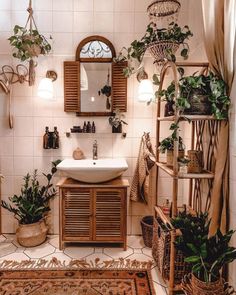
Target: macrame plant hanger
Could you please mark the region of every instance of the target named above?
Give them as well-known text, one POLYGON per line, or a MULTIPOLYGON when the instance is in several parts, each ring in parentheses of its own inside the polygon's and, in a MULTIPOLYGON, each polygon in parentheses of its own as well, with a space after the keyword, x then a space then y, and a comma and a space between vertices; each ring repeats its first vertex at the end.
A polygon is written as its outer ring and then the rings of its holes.
MULTIPOLYGON (((27 9, 27 10, 29 14, 25 27, 26 30, 29 24, 30 36, 33 36, 33 26, 38 32, 38 29, 34 19, 32 5, 32 0, 29 0, 29 5, 27 9)), ((29 86, 30 86, 34 85, 35 79, 35 67, 38 65, 34 61, 32 57, 29 62, 29 86)))

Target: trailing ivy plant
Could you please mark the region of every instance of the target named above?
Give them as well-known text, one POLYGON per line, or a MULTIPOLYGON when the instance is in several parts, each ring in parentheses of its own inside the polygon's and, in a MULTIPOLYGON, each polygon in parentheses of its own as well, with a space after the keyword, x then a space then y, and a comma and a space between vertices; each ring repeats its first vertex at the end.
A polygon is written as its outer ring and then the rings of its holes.
MULTIPOLYGON (((207 97, 209 104, 210 108, 210 112, 217 120, 228 119, 228 112, 230 104, 230 98, 227 93, 228 93, 228 88, 226 83, 219 77, 211 72, 207 75, 198 75, 195 73, 190 76, 182 76, 178 82, 179 90, 179 95, 176 100, 176 106, 182 114, 187 110, 191 108, 190 99, 192 99, 196 101, 200 101, 199 98, 202 95, 207 97)), ((156 97, 161 97, 161 99, 168 101, 174 100, 175 90, 175 85, 173 80, 170 85, 165 89, 161 91, 156 93, 156 97)), ((181 69, 182 75, 183 73, 181 69)))
POLYGON ((13 57, 20 59, 21 61, 25 61, 37 56, 41 55, 45 55, 49 53, 51 50, 51 46, 45 37, 39 33, 37 29, 33 29, 32 31, 24 27, 18 26, 20 25, 15 25, 14 30, 14 35, 13 35, 7 39, 10 41, 10 45, 14 48, 13 57))
POLYGON ((18 220, 20 224, 30 224, 35 223, 42 219, 47 212, 50 211, 49 201, 55 197, 57 193, 51 182, 53 176, 57 170, 56 166, 60 163, 60 160, 56 160, 58 161, 52 162, 52 166, 51 173, 47 174, 42 173, 46 179, 46 185, 40 185, 38 179, 37 170, 35 170, 32 176, 28 173, 24 178, 24 183, 21 189, 21 193, 19 195, 15 195, 9 198, 13 205, 2 200, 1 206, 10 212, 14 214, 14 217, 18 220))
MULTIPOLYGON (((135 60, 140 64, 142 62, 145 52, 150 44, 154 42, 163 41, 169 41, 175 43, 182 46, 181 55, 184 59, 188 59, 189 47, 186 41, 193 35, 188 26, 184 26, 182 29, 177 23, 171 22, 167 28, 158 29, 155 23, 151 23, 148 25, 144 36, 139 40, 134 40, 128 48, 123 47, 115 61, 127 61, 131 63, 128 67, 124 69, 124 73, 127 78, 137 70, 132 66, 132 61, 135 60)), ((166 55, 167 59, 173 61, 177 60, 175 54, 171 50, 167 50, 166 55)), ((154 62, 159 62, 158 60, 154 62)))
POLYGON ((214 282, 220 278, 220 272, 223 266, 231 262, 236 259, 236 248, 229 246, 229 243, 234 232, 232 229, 225 234, 222 234, 219 228, 216 233, 212 236, 209 235, 210 221, 207 213, 199 213, 195 216, 184 211, 179 213, 179 215, 171 220, 171 222, 175 228, 181 230, 181 235, 176 237, 175 246, 178 250, 182 251, 185 257, 185 261, 191 264, 193 274, 202 281, 207 282, 214 282))

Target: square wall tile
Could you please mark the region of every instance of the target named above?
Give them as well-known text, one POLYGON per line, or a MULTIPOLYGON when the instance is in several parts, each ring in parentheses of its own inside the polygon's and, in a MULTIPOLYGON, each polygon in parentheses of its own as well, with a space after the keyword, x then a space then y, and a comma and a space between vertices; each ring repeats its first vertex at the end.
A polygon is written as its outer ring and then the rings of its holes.
POLYGON ((28 173, 32 174, 34 170, 33 163, 33 157, 14 157, 14 175, 19 176, 24 176, 28 173))
MULTIPOLYGON (((37 11, 39 12, 35 12, 35 20, 37 24, 38 28, 40 28, 40 32, 42 33, 47 32, 52 32, 53 28, 53 22, 52 11, 37 11)), ((48 41, 50 41, 49 39, 48 41)))
POLYGON ((94 20, 94 16, 92 12, 74 12, 74 20, 73 31, 76 32, 93 32, 94 20))
POLYGON ((142 12, 144 13, 135 13, 135 25, 134 29, 135 33, 142 33, 144 36, 146 29, 146 28, 150 21, 148 16, 146 12, 142 12))
POLYGON ((0 159, 0 168, 1 174, 6 175, 13 175, 14 171, 13 164, 13 156, 10 157, 6 156, 2 156, 0 159))
POLYGON ((107 12, 97 12, 99 13, 95 13, 94 18, 94 22, 96 25, 96 31, 103 33, 104 32, 113 32, 113 13, 107 12))
POLYGON ((18 117, 23 117, 32 116, 33 114, 33 99, 30 97, 21 96, 19 97, 15 96, 13 97, 14 109, 14 115, 18 117))
MULTIPOLYGON (((28 0, 20 0, 22 1, 15 0, 11 0, 12 4, 11 9, 14 10, 26 10, 28 8, 29 2, 28 0)), ((9 0, 7 1, 11 2, 9 0)))
POLYGON ((136 1, 132 0, 128 0, 130 1, 124 0, 114 0, 115 11, 124 12, 124 11, 127 12, 133 12, 134 10, 134 2, 136 1))
POLYGON ((74 11, 92 11, 94 6, 94 1, 92 0, 74 0, 74 11))
POLYGON ((37 11, 41 10, 48 11, 52 10, 52 0, 34 0, 35 4, 35 10, 37 11))
POLYGON ((72 13, 70 12, 59 11, 54 11, 53 14, 53 30, 54 32, 67 33, 72 32, 73 28, 73 20, 72 13))
POLYGON ((33 156, 34 144, 33 146, 34 140, 34 138, 32 137, 15 137, 14 140, 14 155, 17 156, 33 156))
MULTIPOLYGON (((114 32, 117 33, 130 33, 134 32, 134 13, 130 12, 131 13, 115 13, 114 16, 115 17, 114 22, 114 32)), ((126 2, 128 2, 127 0, 126 2)))
POLYGON ((61 0, 53 0, 53 10, 56 11, 72 11, 73 9, 73 0, 65 0, 67 1, 61 0))
POLYGON ((11 21, 11 12, 9 11, 1 11, 0 9, 0 25, 1 31, 10 31, 12 30, 11 21))
POLYGON ((14 120, 14 135, 15 137, 26 136, 33 136, 34 125, 33 122, 33 117, 15 117, 14 120))
POLYGON ((12 156, 13 154, 13 137, 3 137, 1 138, 0 139, 0 146, 1 156, 12 156))
POLYGON ((100 11, 109 12, 113 12, 114 8, 114 1, 116 0, 112 0, 106 1, 108 0, 101 0, 97 1, 95 0, 94 3, 94 11, 100 11))

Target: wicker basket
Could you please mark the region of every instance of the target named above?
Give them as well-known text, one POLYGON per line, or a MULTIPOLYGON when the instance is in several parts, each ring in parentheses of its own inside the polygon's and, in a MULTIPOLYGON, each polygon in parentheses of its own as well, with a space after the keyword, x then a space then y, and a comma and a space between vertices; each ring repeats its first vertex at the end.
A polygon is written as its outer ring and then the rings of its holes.
POLYGON ((182 281, 182 287, 185 293, 185 294, 190 295, 194 294, 195 295, 221 295, 236 294, 234 293, 233 292, 233 288, 223 282, 222 278, 215 282, 207 283, 203 282, 196 278, 193 274, 188 274, 190 275, 185 276, 182 281))
POLYGON ((188 173, 202 173, 203 167, 203 152, 198 150, 188 150, 187 152, 189 160, 190 160, 187 167, 188 167, 188 173))
MULTIPOLYGON (((166 162, 167 166, 173 166, 173 150, 167 150, 166 162)), ((178 157, 183 158, 184 156, 185 151, 183 150, 179 150, 178 155, 178 157)))
POLYGON ((141 223, 142 233, 145 246, 152 248, 153 232, 153 216, 146 216, 142 218, 141 223))
MULTIPOLYGON (((163 278, 168 281, 170 276, 170 251, 171 235, 169 230, 165 226, 161 219, 158 217, 154 219, 153 236, 152 255, 163 278)), ((179 284, 182 280, 185 275, 190 272, 190 266, 184 262, 184 257, 181 251, 176 251, 175 260, 175 267, 174 278, 175 284, 179 284)))
POLYGON ((150 53, 155 60, 157 62, 161 62, 165 60, 165 59, 169 59, 170 54, 175 54, 179 47, 179 44, 174 42, 163 40, 161 41, 159 41, 153 42, 148 45, 148 49, 150 53))

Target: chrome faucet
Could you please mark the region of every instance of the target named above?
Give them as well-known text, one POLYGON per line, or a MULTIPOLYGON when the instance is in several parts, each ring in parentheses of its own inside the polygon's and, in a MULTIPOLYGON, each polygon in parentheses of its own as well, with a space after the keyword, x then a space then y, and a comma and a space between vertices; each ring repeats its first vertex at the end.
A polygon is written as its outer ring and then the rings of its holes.
POLYGON ((93 160, 97 160, 98 158, 98 147, 97 140, 95 140, 93 144, 93 160))

